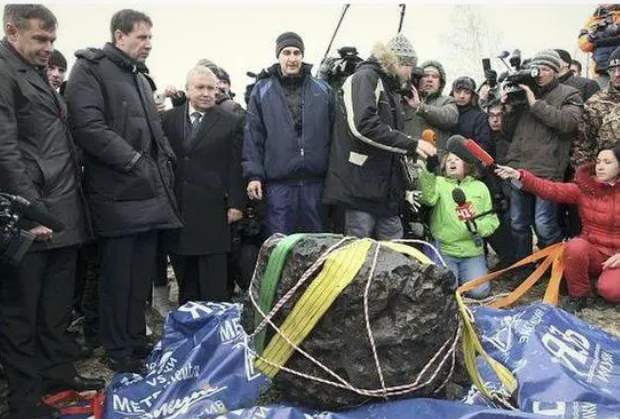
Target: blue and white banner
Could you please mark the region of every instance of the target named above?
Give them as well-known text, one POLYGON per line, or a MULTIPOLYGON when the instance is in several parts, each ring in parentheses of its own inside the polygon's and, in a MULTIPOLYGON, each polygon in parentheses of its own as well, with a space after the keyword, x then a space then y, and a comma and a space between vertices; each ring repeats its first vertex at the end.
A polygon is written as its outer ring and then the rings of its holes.
MULTIPOLYGON (((520 411, 503 410, 486 404, 474 387, 462 402, 422 399, 416 399, 372 404, 344 412, 315 412, 290 406, 255 407, 259 392, 269 385, 269 380, 253 368, 252 344, 240 325, 241 306, 232 304, 188 303, 167 317, 164 327, 164 337, 149 359, 147 376, 125 374, 116 376, 107 391, 105 419, 217 418, 222 419, 350 419, 513 418, 620 419, 620 340, 552 306, 538 305, 509 310, 474 309, 476 324, 481 333, 481 340, 489 354, 513 371, 519 382, 517 398, 520 411)), ((492 389, 503 391, 490 369, 483 365, 482 373, 492 389)))
MULTIPOLYGON (((489 354, 512 371, 519 382, 517 398, 520 410, 558 418, 585 419, 620 419, 620 340, 554 306, 540 304, 508 310, 501 310, 480 307, 473 310, 482 343, 489 354)), ((489 368, 483 365, 482 372, 492 389, 501 391, 501 386, 489 368)), ((474 388, 464 402, 485 404, 474 388)))

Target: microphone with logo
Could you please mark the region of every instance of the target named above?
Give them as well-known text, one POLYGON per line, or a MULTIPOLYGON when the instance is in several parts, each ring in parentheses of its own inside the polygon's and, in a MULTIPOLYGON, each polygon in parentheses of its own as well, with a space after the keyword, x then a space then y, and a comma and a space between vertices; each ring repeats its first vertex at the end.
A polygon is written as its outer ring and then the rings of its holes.
POLYGON ((472 236, 474 242, 477 247, 482 247, 483 241, 479 234, 478 235, 477 227, 474 220, 475 216, 475 210, 471 202, 466 200, 466 196, 462 189, 456 187, 452 192, 453 199, 457 205, 456 211, 458 218, 466 224, 468 230, 472 236))

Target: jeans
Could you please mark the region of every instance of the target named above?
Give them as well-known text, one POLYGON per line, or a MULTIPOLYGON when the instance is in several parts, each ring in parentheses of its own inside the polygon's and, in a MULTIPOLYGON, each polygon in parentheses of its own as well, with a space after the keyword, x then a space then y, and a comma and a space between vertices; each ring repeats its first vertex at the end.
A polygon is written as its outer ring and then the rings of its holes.
MULTIPOLYGON (((488 272, 487 262, 485 256, 481 255, 472 257, 460 258, 441 254, 450 269, 457 279, 459 286, 476 279, 485 276, 488 272)), ((468 292, 468 296, 478 299, 487 297, 490 292, 491 288, 490 282, 486 282, 468 292)))
POLYGON ((534 227, 539 241, 539 248, 547 247, 562 240, 562 233, 558 224, 557 216, 558 218, 557 205, 553 202, 544 200, 532 194, 525 192, 514 190, 512 192, 510 211, 513 237, 515 244, 515 256, 516 260, 520 260, 528 256, 532 253, 533 241, 531 227, 534 227))
POLYGON ((356 210, 346 210, 345 215, 345 234, 348 236, 354 236, 360 238, 369 238, 374 237, 378 240, 394 240, 403 238, 403 227, 399 216, 395 215, 396 216, 379 217, 372 214, 356 210))

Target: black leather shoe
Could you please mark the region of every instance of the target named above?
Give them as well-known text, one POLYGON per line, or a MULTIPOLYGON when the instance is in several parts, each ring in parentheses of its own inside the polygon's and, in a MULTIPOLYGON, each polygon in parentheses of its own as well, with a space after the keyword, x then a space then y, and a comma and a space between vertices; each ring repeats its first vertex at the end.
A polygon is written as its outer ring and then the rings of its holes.
POLYGON ((44 389, 46 393, 54 393, 66 390, 74 390, 78 392, 93 391, 101 390, 105 388, 106 384, 105 380, 96 378, 87 378, 77 374, 69 379, 57 380, 46 380, 44 384, 44 389))
POLYGON ((109 357, 107 360, 107 366, 114 371, 118 373, 127 373, 144 374, 145 370, 143 363, 139 360, 132 358, 133 357, 115 358, 109 357))
POLYGON ((14 419, 47 419, 60 417, 61 415, 60 411, 41 402, 37 402, 39 403, 20 406, 13 406, 9 407, 9 418, 14 419))

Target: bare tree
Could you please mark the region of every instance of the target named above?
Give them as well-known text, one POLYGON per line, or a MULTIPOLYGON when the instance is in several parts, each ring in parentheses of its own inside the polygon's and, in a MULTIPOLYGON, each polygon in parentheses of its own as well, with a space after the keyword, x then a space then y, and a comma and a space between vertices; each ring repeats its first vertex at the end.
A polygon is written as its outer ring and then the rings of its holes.
MULTIPOLYGON (((456 5, 453 10, 450 21, 450 29, 445 39, 451 44, 450 57, 445 57, 443 62, 450 80, 459 76, 468 75, 476 79, 479 84, 482 80, 483 74, 481 59, 499 55, 503 37, 501 30, 486 17, 480 5, 456 5)), ((496 70, 499 72, 503 69, 497 66, 496 70)))

